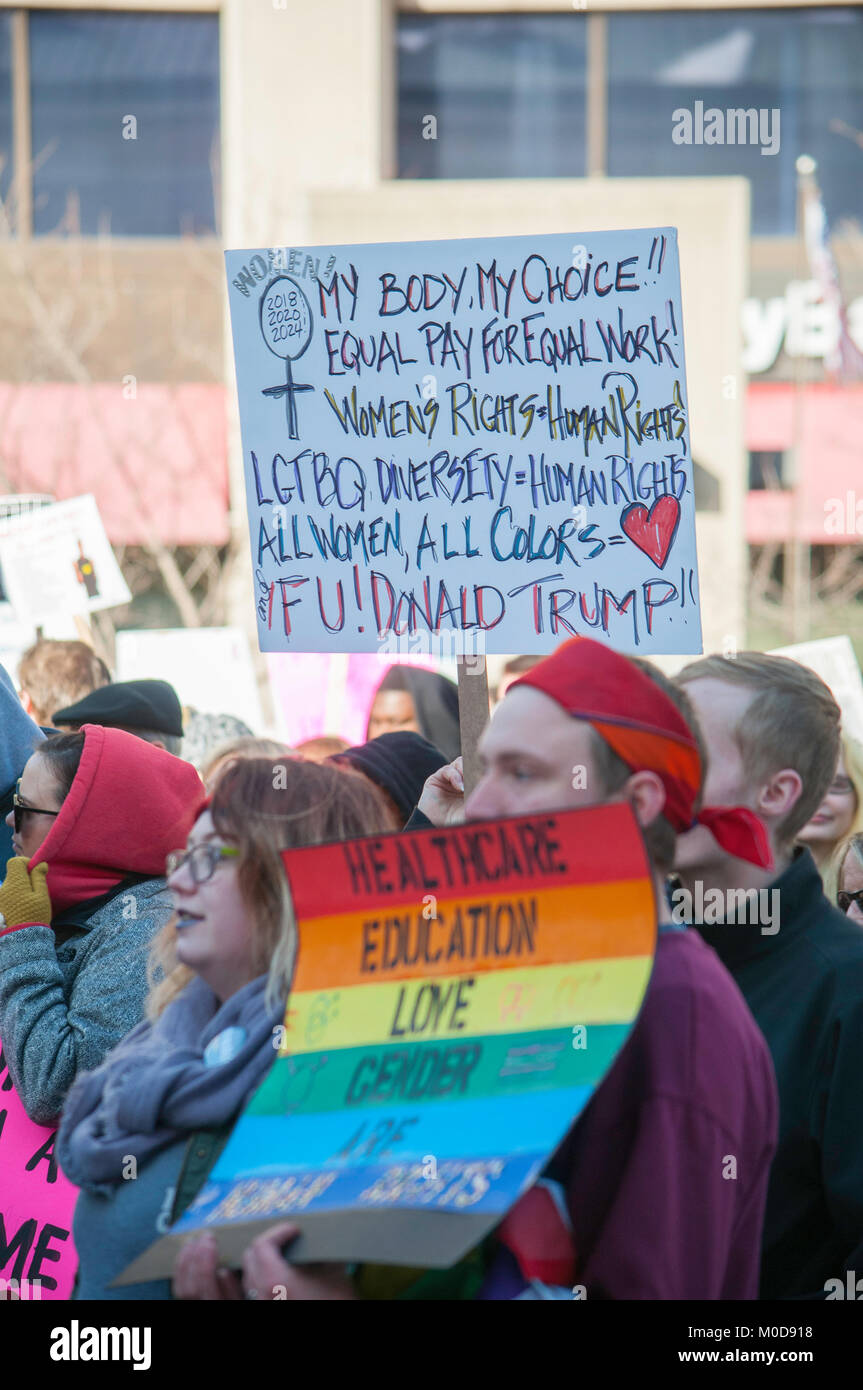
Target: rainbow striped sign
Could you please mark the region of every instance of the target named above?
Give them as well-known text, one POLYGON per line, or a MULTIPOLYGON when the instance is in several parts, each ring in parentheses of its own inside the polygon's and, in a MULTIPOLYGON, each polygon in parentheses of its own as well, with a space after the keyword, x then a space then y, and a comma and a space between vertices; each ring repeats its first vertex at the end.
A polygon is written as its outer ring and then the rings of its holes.
POLYGON ((284 857, 299 927, 300 951, 278 1057, 238 1124, 201 1193, 171 1234, 127 1270, 119 1283, 154 1276, 153 1253, 172 1257, 183 1234, 216 1227, 222 1260, 236 1260, 252 1238, 274 1221, 295 1215, 301 1232, 290 1258, 447 1267, 478 1242, 537 1177, 625 1043, 648 985, 656 939, 656 911, 652 880, 640 831, 628 804, 363 839, 288 853, 284 857))

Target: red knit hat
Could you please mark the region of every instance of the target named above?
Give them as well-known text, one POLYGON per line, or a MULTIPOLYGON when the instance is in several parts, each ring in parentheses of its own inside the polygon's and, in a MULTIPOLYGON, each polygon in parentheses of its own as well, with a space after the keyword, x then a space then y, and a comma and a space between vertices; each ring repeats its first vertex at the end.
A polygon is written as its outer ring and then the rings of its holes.
POLYGON ((701 788, 702 766, 697 743, 683 715, 658 685, 631 661, 603 644, 584 637, 571 638, 508 687, 531 686, 549 696, 572 716, 587 721, 631 770, 651 770, 659 775, 667 792, 663 814, 678 834, 703 823, 727 853, 767 869, 772 868, 772 855, 763 822, 748 808, 705 807, 695 816, 694 807, 701 788))

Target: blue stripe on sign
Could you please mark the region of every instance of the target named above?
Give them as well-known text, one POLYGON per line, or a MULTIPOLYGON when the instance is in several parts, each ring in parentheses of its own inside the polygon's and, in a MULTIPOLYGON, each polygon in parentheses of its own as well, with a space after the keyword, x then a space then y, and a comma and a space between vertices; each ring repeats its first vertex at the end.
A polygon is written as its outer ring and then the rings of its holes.
POLYGON ((295 1214, 300 1221, 304 1213, 344 1210, 378 1210, 384 1220, 387 1209, 417 1209, 466 1213, 504 1213, 541 1172, 549 1157, 544 1150, 512 1157, 499 1156, 485 1159, 460 1157, 435 1163, 404 1163, 372 1164, 346 1170, 295 1168, 286 1167, 277 1175, 208 1183, 172 1231, 184 1232, 213 1224, 225 1225, 254 1220, 275 1220, 295 1214))
POLYGON ((351 1114, 345 1110, 308 1115, 243 1117, 214 1168, 212 1177, 217 1180, 282 1173, 285 1162, 262 1162, 261 1156, 283 1153, 296 1167, 354 1167, 382 1161, 405 1162, 432 1155, 438 1160, 471 1154, 477 1158, 541 1150, 550 1155, 593 1093, 594 1086, 581 1086, 504 1098, 494 1097, 439 1103, 434 1106, 383 1108, 351 1114))

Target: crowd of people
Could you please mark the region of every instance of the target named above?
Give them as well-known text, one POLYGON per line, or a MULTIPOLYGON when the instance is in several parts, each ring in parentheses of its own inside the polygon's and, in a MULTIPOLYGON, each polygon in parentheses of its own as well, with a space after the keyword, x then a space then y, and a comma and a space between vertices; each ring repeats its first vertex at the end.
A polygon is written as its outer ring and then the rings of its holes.
POLYGON ((30 1119, 56 1128, 59 1166, 80 1190, 74 1217, 78 1299, 572 1298, 575 1287, 588 1299, 823 1299, 832 1281, 863 1267, 863 1118, 858 1079, 863 1063, 863 752, 845 730, 831 690, 811 671, 786 658, 753 653, 697 659, 671 680, 646 661, 625 657, 587 638, 572 638, 545 658, 518 657, 505 667, 480 745, 480 781, 465 795, 456 686, 435 672, 394 665, 375 693, 362 746, 328 735, 295 748, 256 736, 238 720, 186 710, 165 681, 118 682, 84 643, 39 642, 20 662, 20 693, 0 670, 0 754, 8 860, 0 894, 0 1035, 10 1078, 30 1119), (659 931, 653 972, 633 1032, 542 1175, 488 1239, 450 1271, 387 1280, 379 1269, 290 1263, 297 1223, 279 1223, 249 1244, 239 1269, 223 1269, 211 1234, 185 1244, 171 1279, 113 1289, 112 1280, 180 1217, 201 1189, 240 1114, 274 1058, 273 1031, 285 1014, 299 943, 280 852, 305 845, 627 800, 642 830, 654 884, 659 931))

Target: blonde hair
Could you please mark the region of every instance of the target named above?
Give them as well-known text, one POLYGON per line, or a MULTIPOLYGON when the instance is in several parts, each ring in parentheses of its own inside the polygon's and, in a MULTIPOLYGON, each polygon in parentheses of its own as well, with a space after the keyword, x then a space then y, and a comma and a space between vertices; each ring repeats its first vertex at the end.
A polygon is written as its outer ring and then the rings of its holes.
MULTIPOLYGON (((298 943, 296 922, 281 854, 283 850, 384 832, 390 828, 385 808, 375 788, 363 778, 333 765, 311 763, 287 756, 277 765, 267 758, 237 758, 222 770, 208 806, 217 833, 240 851, 235 863, 239 890, 254 927, 254 967, 257 975, 268 971, 266 998, 268 1008, 287 998, 293 974, 298 943)), ((193 970, 177 961, 176 913, 152 941, 148 970, 150 988, 145 1015, 152 1020, 159 1016, 195 976, 193 970)))
POLYGON ((863 867, 863 833, 857 831, 846 836, 840 843, 831 860, 831 869, 835 875, 836 890, 833 895, 834 901, 841 885, 842 873, 844 865, 850 851, 854 852, 861 867, 863 867))
MULTIPOLYGON (((863 831, 863 745, 848 734, 843 733, 840 739, 841 753, 847 775, 853 786, 856 802, 854 817, 847 833, 839 843, 822 871, 822 877, 825 893, 832 902, 836 901, 842 865, 849 848, 855 840, 859 840, 863 831)), ((859 854, 860 844, 854 844, 855 851, 859 854)), ((840 761, 837 757, 837 770, 840 761)))
POLYGON ((75 703, 95 690, 111 683, 111 675, 104 663, 87 644, 78 640, 58 640, 41 638, 23 653, 19 664, 18 677, 21 688, 30 697, 34 721, 41 725, 50 725, 55 712, 75 703))

